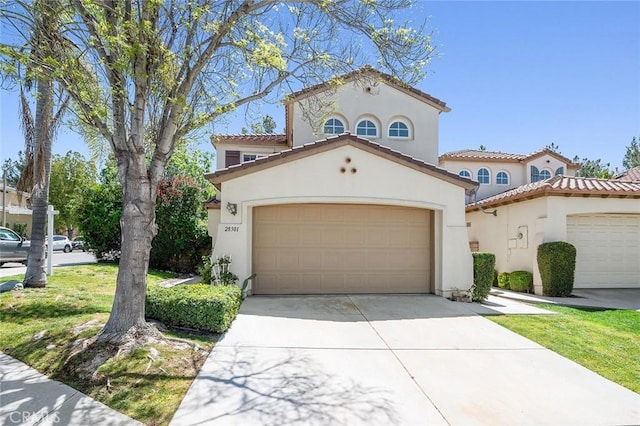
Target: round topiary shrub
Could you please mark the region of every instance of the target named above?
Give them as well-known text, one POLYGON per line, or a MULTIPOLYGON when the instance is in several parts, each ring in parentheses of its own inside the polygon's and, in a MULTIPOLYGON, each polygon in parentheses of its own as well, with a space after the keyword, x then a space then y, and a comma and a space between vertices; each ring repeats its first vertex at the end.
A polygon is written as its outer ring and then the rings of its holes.
POLYGON ((543 294, 547 296, 565 297, 570 295, 573 289, 574 281, 576 253, 576 248, 571 244, 566 242, 559 241, 544 243, 538 246, 537 255, 537 260, 543 287, 543 294))
POLYGON ((509 274, 508 281, 509 288, 514 291, 519 292, 531 292, 533 289, 533 276, 531 272, 525 271, 514 271, 509 274))
POLYGON ((473 252, 473 261, 474 283, 471 289, 472 297, 472 301, 482 301, 488 297, 494 279, 495 263, 495 254, 482 252, 473 252))
POLYGON ((502 288, 503 289, 509 289, 509 280, 510 274, 507 272, 503 272, 499 274, 497 279, 498 281, 498 287, 502 288))

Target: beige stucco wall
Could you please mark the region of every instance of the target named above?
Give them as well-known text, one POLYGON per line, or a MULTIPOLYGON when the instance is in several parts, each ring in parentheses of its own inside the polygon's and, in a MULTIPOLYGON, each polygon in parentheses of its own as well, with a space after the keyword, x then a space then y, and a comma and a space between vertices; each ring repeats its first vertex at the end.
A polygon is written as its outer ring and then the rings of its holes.
POLYGON ((377 80, 375 87, 362 82, 347 83, 337 89, 335 93, 306 98, 294 104, 293 125, 293 145, 297 146, 330 136, 323 133, 325 120, 332 117, 340 118, 351 133, 356 134, 356 125, 362 119, 369 119, 377 124, 379 137, 366 137, 374 142, 412 156, 432 164, 437 164, 438 148, 438 124, 439 110, 409 95, 377 80), (389 125, 398 120, 407 122, 411 136, 407 139, 391 139, 387 136, 389 125), (330 105, 318 113, 318 104, 330 105), (365 89, 371 87, 370 92, 365 89))
POLYGON ((544 242, 567 241, 567 216, 581 214, 612 213, 631 213, 640 214, 640 203, 636 199, 550 196, 523 201, 495 208, 488 208, 487 211, 497 210, 497 217, 478 211, 467 213, 469 241, 478 241, 480 251, 493 252, 496 256, 496 269, 500 272, 511 272, 517 270, 526 270, 534 273, 534 286, 537 294, 542 294, 542 286, 536 260, 537 246, 544 242), (528 238, 525 245, 523 240, 518 238, 518 233, 525 229, 528 238))
MULTIPOLYGON (((233 259, 232 271, 243 280, 251 274, 252 228, 252 209, 257 206, 292 203, 352 203, 407 206, 434 210, 435 234, 434 285, 437 294, 449 295, 453 288, 468 289, 472 283, 472 260, 468 244, 464 211, 464 189, 460 187, 393 162, 351 146, 345 146, 250 174, 223 183, 221 193, 220 223, 217 227, 217 237, 213 252, 214 256, 231 255, 233 259), (225 208, 228 202, 238 204, 238 213, 234 217, 225 208), (345 174, 339 171, 344 165, 349 169, 345 174), (351 173, 350 168, 357 168, 357 173, 351 173), (347 157, 352 160, 348 163, 344 162, 347 157)), ((216 223, 210 223, 211 230, 215 229, 216 223)))

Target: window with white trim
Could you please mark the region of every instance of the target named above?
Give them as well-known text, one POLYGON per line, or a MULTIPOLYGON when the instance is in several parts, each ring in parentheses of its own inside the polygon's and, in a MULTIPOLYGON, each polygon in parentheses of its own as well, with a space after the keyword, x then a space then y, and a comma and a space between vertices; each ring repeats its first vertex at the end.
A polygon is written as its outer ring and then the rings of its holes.
POLYGON ((459 175, 460 177, 471 178, 471 174, 470 171, 466 170, 461 170, 459 173, 459 175))
POLYGON ((245 162, 253 161, 257 159, 266 157, 268 155, 262 154, 243 154, 242 156, 242 160, 243 164, 245 162))
POLYGON ((324 133, 327 134, 340 134, 345 132, 345 127, 343 123, 340 119, 334 118, 330 118, 325 122, 324 127, 324 133))
POLYGON ((404 123, 400 121, 395 121, 389 126, 389 130, 388 135, 392 138, 409 138, 409 127, 404 123))
POLYGON ((366 119, 359 122, 356 127, 356 134, 360 136, 376 137, 378 136, 377 127, 375 123, 370 120, 366 119))
POLYGON ((540 171, 539 176, 539 180, 545 180, 550 178, 551 177, 551 173, 548 169, 544 169, 540 171))
POLYGON ((509 176, 506 172, 502 171, 501 171, 497 173, 496 178, 496 184, 499 185, 508 185, 509 183, 509 176))
POLYGON ((480 168, 477 175, 479 179, 477 179, 480 184, 490 184, 490 173, 488 169, 484 168, 480 168))

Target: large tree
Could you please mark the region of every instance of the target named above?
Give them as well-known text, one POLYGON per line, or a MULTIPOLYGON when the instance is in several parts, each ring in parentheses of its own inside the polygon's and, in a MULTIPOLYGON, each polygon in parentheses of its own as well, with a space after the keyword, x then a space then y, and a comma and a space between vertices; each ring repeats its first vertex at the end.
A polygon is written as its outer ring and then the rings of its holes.
POLYGON ((251 0, 163 0, 134 1, 118 0, 69 0, 73 9, 63 33, 73 42, 74 49, 62 49, 44 59, 54 71, 54 76, 72 96, 79 118, 98 131, 111 147, 114 154, 123 191, 122 250, 115 297, 110 317, 98 339, 115 342, 155 333, 144 320, 146 280, 151 242, 156 233, 155 208, 158 185, 168 161, 180 140, 238 107, 265 97, 279 88, 290 90, 327 79, 367 63, 375 63, 409 84, 418 81, 433 51, 424 24, 411 30, 396 13, 411 6, 410 0, 349 1, 345 0, 311 1, 251 0))
POLYGON ((633 137, 630 145, 626 147, 626 152, 623 161, 623 165, 626 169, 630 169, 635 167, 640 166, 640 141, 634 137, 633 137))
POLYGON ((60 95, 63 91, 56 84, 49 59, 65 44, 60 34, 60 14, 63 9, 55 1, 37 0, 32 3, 30 8, 16 14, 14 10, 9 10, 7 16, 11 17, 14 28, 20 31, 28 28, 24 38, 19 45, 12 49, 2 46, 4 55, 9 53, 7 61, 2 68, 3 74, 18 81, 20 88, 20 112, 25 141, 25 157, 20 176, 16 184, 18 191, 31 192, 32 216, 31 243, 23 285, 27 287, 44 287, 48 283, 44 268, 45 258, 45 242, 52 147, 55 131, 67 106, 68 98, 63 99, 60 95), (26 93, 35 87, 35 118, 26 93))
POLYGON ((575 156, 573 160, 574 163, 580 163, 580 168, 576 172, 576 176, 582 177, 595 178, 607 179, 612 177, 613 173, 610 168, 610 163, 603 163, 601 159, 593 160, 586 158, 580 160, 578 156, 575 156))

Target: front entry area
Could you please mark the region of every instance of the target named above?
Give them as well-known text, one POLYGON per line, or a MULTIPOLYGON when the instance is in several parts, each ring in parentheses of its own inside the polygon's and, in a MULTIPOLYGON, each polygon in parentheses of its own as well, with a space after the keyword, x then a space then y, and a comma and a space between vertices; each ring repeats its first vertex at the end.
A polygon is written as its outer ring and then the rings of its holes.
POLYGON ((429 293, 433 290, 433 211, 423 209, 394 206, 349 204, 286 204, 253 208, 253 272, 258 273, 253 285, 253 294, 429 293))

